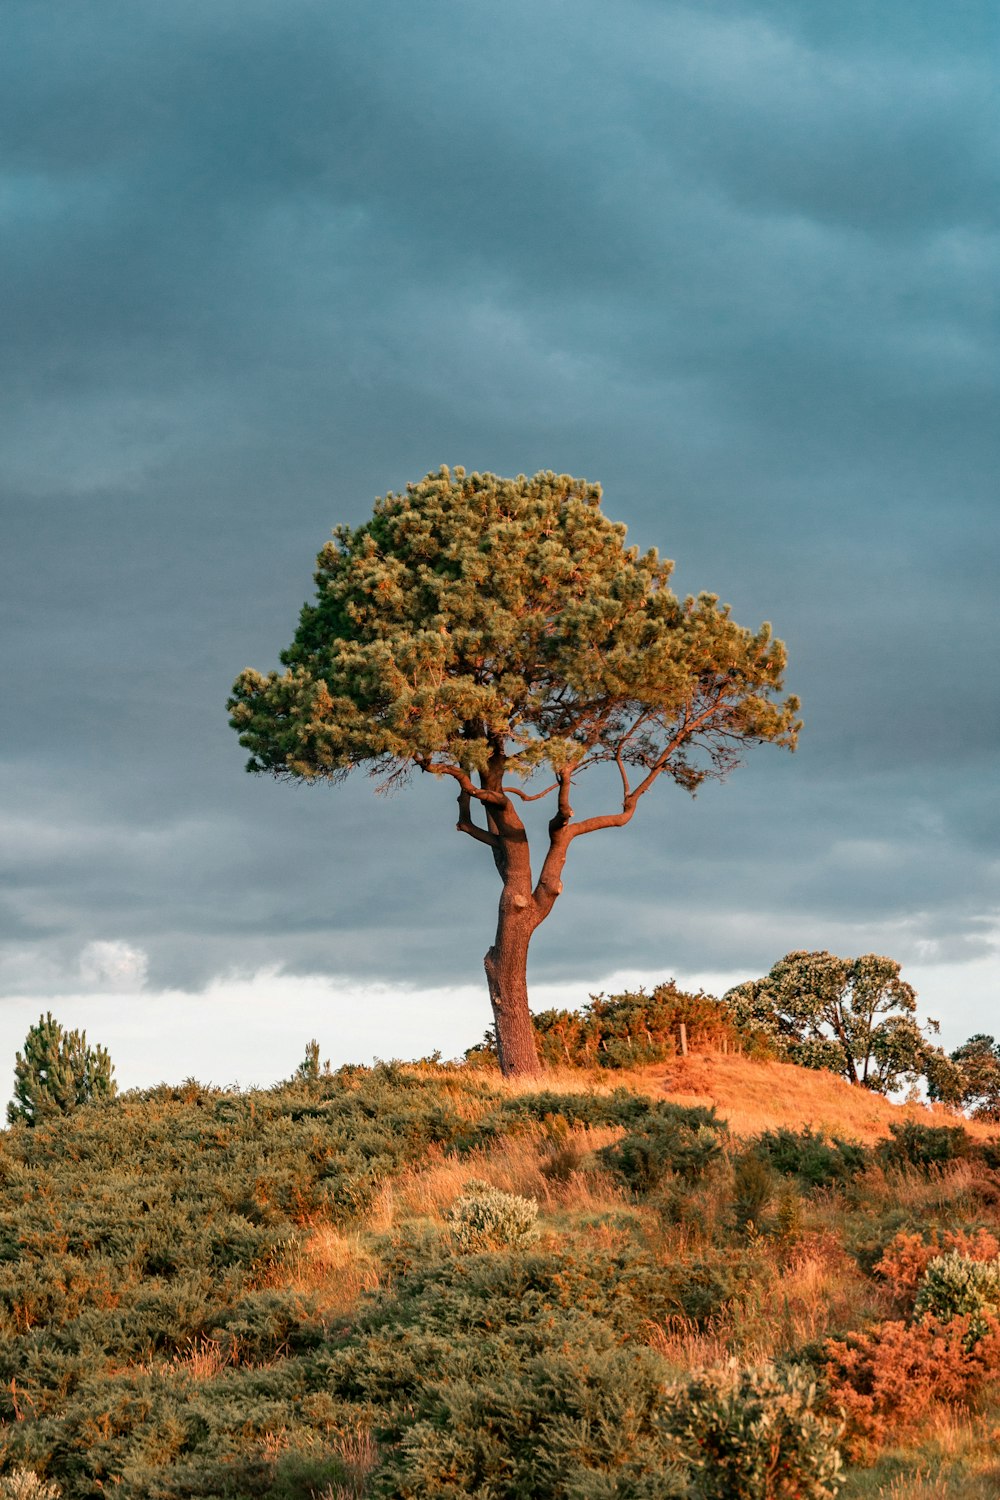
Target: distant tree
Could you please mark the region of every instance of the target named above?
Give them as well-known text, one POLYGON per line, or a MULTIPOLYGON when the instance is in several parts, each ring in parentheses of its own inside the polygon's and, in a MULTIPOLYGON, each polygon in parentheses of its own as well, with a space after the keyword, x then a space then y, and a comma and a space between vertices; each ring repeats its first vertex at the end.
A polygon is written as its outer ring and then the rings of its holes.
POLYGON ((958 1077, 946 1076, 943 1084, 936 1079, 928 1081, 931 1097, 963 1105, 977 1118, 1000 1122, 1000 1046, 990 1034, 975 1034, 949 1055, 951 1065, 958 1077))
POLYGON ((307 1082, 317 1082, 323 1074, 330 1075, 330 1063, 328 1059, 321 1064, 320 1057, 320 1045, 315 1038, 307 1042, 303 1059, 297 1066, 293 1078, 298 1081, 307 1082))
POLYGON ((713 594, 679 601, 667 587, 673 564, 625 546, 625 528, 601 514, 599 486, 553 473, 510 479, 446 468, 376 502, 372 519, 356 529, 340 526, 318 557, 316 602, 304 607, 294 641, 281 657, 284 673, 242 672, 227 706, 241 743, 253 753, 246 769, 300 781, 337 780, 362 767, 389 788, 415 770, 456 783, 459 832, 489 848, 502 884, 496 936, 484 959, 502 1069, 506 1074, 535 1072, 539 1067, 528 1005, 526 970, 529 939, 559 898, 568 848, 578 836, 629 823, 642 796, 663 776, 691 793, 708 777, 722 778, 749 744, 771 742, 792 748, 798 731, 796 698, 779 701, 786 652, 765 624, 755 634, 737 625, 713 594), (576 780, 587 768, 610 764, 621 781, 617 809, 576 819, 570 802, 576 780), (532 871, 528 835, 517 804, 555 797, 537 880, 532 871), (530 794, 524 786, 539 769, 552 777, 545 789, 530 794))
POLYGON ((926 1080, 928 1099, 955 1107, 961 1107, 966 1084, 962 1068, 938 1046, 928 1046, 923 1065, 923 1073, 926 1080))
POLYGON ((929 1044, 915 1019, 916 995, 911 986, 899 978, 900 964, 889 958, 870 953, 854 959, 837 957, 827 952, 794 951, 779 961, 764 978, 735 986, 723 998, 733 1009, 739 1026, 771 1037, 789 1059, 804 1066, 839 1071, 851 1082, 885 1093, 922 1072, 929 1044))
POLYGON ((50 1117, 68 1113, 81 1104, 111 1099, 117 1092, 111 1060, 104 1047, 88 1047, 85 1032, 66 1031, 48 1012, 28 1031, 23 1052, 16 1053, 14 1099, 8 1106, 7 1117, 10 1125, 22 1121, 33 1126, 50 1117))

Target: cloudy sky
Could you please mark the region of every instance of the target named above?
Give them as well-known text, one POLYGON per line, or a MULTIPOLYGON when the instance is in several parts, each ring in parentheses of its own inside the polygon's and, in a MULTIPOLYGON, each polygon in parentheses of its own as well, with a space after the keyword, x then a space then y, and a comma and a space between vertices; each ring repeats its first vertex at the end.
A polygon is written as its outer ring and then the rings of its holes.
POLYGON ((747 626, 768 618, 785 641, 806 727, 794 757, 767 747, 693 801, 670 785, 645 800, 632 826, 576 843, 564 898, 532 949, 536 1004, 668 975, 717 987, 760 973, 792 947, 893 954, 953 1047, 975 1029, 1000 1030, 997 753, 997 211, 996 6, 982 3, 610 0, 172 0, 95 0, 54 8, 7 0, 0 82, 2 605, 0 1073, 42 1008, 108 1044, 125 1085, 185 1077, 268 1082, 290 1071, 314 1033, 334 1061, 463 1049, 489 1021, 481 968, 498 891, 489 852, 456 834, 450 788, 422 783, 382 800, 367 782, 307 791, 248 776, 223 704, 240 668, 275 666, 310 589, 314 556, 336 522, 362 522, 376 497, 447 462, 507 474, 553 468, 602 482, 607 513, 677 562, 677 590, 718 592, 747 626))

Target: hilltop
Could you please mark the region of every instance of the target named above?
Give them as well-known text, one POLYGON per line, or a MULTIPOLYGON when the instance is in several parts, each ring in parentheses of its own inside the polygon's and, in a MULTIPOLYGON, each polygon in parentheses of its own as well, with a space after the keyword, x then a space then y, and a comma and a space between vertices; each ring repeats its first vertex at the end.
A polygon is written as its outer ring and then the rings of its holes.
POLYGON ((1000 1248, 1000 1143, 943 1111, 890 1103, 825 1073, 708 1051, 630 1071, 556 1071, 532 1083, 504 1081, 492 1067, 427 1063, 352 1067, 243 1094, 188 1084, 132 1092, 0 1139, 0 1495, 96 1497, 113 1487, 122 1500, 267 1497, 271 1500, 428 1500, 465 1495, 556 1500, 750 1499, 900 1497, 987 1500, 1000 1478, 982 1423, 1000 1419, 992 1373, 1000 1360, 1000 1331, 988 1304, 975 1326, 943 1304, 930 1324, 915 1305, 933 1256, 948 1250, 986 1286, 1000 1248), (732 1441, 748 1399, 763 1410, 795 1488, 746 1488, 746 1447, 732 1441), (716 1445, 711 1475, 698 1467, 705 1443, 716 1445))

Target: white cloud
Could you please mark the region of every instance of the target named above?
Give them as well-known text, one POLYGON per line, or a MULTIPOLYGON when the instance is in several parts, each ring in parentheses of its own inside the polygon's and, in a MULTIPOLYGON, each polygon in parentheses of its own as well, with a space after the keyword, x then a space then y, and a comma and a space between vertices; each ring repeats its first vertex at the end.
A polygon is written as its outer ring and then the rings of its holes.
POLYGON ((118 993, 142 990, 146 980, 148 960, 144 951, 121 940, 95 940, 87 944, 81 952, 78 966, 81 979, 88 985, 118 993))

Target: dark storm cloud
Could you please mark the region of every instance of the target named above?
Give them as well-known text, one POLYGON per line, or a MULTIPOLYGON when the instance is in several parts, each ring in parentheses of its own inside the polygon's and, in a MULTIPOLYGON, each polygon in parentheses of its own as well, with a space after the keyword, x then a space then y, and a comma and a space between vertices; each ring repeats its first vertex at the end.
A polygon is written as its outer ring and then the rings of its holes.
POLYGON ((896 941, 897 957, 934 943, 941 958, 978 954, 997 900, 989 810, 995 765, 995 394, 996 134, 983 9, 886 6, 717 5, 241 4, 71 6, 52 25, 33 4, 15 4, 0 76, 6 401, 2 415, 6 547, 0 561, 6 655, 0 983, 8 990, 58 990, 92 939, 127 940, 150 954, 152 983, 197 983, 235 966, 456 980, 474 973, 489 934, 493 879, 480 850, 454 835, 448 790, 419 784, 387 804, 360 786, 304 793, 245 778, 220 705, 241 665, 270 666, 292 632, 316 550, 335 521, 363 519, 373 497, 447 460, 507 472, 553 466, 604 480, 609 512, 678 560, 678 588, 718 590, 748 625, 769 616, 790 645, 789 684, 804 695, 807 731, 795 760, 769 753, 693 804, 669 790, 625 834, 584 841, 559 911, 538 936, 537 973, 595 975, 629 964, 760 969, 787 947, 896 941))

